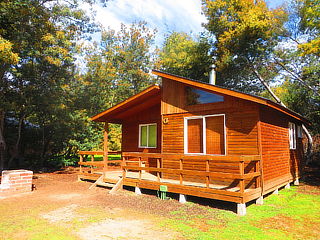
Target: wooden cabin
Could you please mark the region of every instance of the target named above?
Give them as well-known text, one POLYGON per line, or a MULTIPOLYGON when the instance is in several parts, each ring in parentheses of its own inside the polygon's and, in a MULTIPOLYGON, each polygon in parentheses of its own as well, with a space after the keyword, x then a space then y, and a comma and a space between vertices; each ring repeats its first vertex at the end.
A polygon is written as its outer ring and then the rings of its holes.
POLYGON ((307 121, 296 113, 269 100, 186 78, 154 70, 153 73, 161 77, 162 81, 160 86, 154 85, 118 104, 92 117, 93 121, 105 123, 104 141, 104 150, 96 152, 80 152, 80 179, 98 179, 96 183, 110 183, 115 184, 111 192, 115 191, 123 185, 135 187, 138 194, 141 188, 167 191, 180 194, 180 200, 184 201, 186 195, 229 201, 237 203, 238 214, 244 215, 246 211, 246 203, 255 199, 258 204, 262 204, 264 195, 271 192, 276 191, 283 186, 289 187, 291 182, 298 182, 303 159, 302 136, 302 124, 307 121), (122 160, 114 161, 108 161, 108 123, 122 124, 122 160), (84 155, 104 154, 104 161, 100 162, 94 161, 93 156, 90 161, 85 161, 84 155), (109 168, 112 164, 120 164, 119 169, 109 168))

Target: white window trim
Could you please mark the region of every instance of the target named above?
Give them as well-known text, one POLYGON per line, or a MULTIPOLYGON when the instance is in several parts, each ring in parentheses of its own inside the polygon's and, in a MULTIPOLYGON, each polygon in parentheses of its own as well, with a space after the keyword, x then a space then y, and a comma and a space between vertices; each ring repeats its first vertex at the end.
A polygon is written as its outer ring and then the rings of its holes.
POLYGON ((291 122, 289 122, 289 146, 290 150, 295 150, 296 148, 297 137, 296 132, 296 124, 291 122))
POLYGON ((184 117, 184 154, 189 155, 209 155, 222 156, 226 156, 227 152, 226 126, 226 121, 225 114, 215 114, 213 115, 194 116, 190 117, 184 117), (223 116, 224 122, 224 154, 207 154, 206 151, 206 123, 205 118, 208 117, 217 117, 219 116, 223 116), (187 123, 189 119, 202 119, 203 123, 203 153, 188 153, 188 130, 187 123))
POLYGON ((138 144, 138 148, 157 148, 157 123, 151 123, 149 124, 139 124, 139 133, 138 144), (149 126, 151 125, 155 125, 156 127, 156 146, 154 147, 150 147, 148 146, 149 144, 149 127, 147 127, 147 146, 142 146, 141 145, 141 127, 145 126, 149 126))

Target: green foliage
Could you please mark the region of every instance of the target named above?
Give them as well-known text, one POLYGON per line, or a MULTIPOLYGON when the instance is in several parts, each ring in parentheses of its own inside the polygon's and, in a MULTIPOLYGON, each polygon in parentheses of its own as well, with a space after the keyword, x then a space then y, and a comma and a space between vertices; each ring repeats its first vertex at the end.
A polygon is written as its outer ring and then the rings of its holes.
POLYGON ((218 0, 216 1, 204 1, 204 12, 208 20, 205 26, 216 38, 214 45, 214 55, 216 58, 216 63, 219 69, 223 69, 225 66, 230 64, 236 58, 242 58, 245 60, 255 61, 253 60, 271 52, 275 39, 276 41, 283 30, 283 22, 285 19, 286 15, 282 9, 269 10, 264 0, 253 1, 243 0, 218 0))
POLYGON ((24 159, 23 147, 27 123, 35 134, 30 144, 32 148, 26 149, 43 162, 44 158, 59 153, 67 147, 68 137, 70 130, 69 122, 74 115, 70 108, 72 99, 71 92, 63 86, 74 80, 74 57, 76 41, 85 33, 87 24, 95 29, 88 19, 78 7, 77 1, 69 2, 52 1, 48 4, 42 1, 19 0, 11 1, 5 0, 0 2, 0 49, 5 45, 6 52, 0 50, 0 86, 2 92, 0 102, 0 115, 6 118, 7 122, 5 126, 11 126, 14 130, 9 132, 7 127, 1 133, 6 143, 9 159, 24 159), (23 123, 22 124, 8 123, 8 117, 23 123), (9 57, 4 55, 5 52, 9 57))
POLYGON ((277 73, 273 71, 268 63, 269 58, 280 39, 285 33, 283 25, 286 18, 286 14, 281 8, 273 10, 268 9, 265 1, 230 0, 226 1, 218 0, 216 1, 203 1, 203 9, 208 21, 205 25, 206 29, 212 34, 212 53, 218 72, 217 76, 218 84, 226 87, 240 90, 246 92, 258 94, 262 89, 263 85, 259 82, 255 70, 268 82, 272 81, 277 73))
POLYGON ((200 37, 198 41, 193 40, 190 36, 185 33, 173 32, 167 37, 163 46, 159 54, 159 59, 158 64, 161 70, 174 74, 206 82, 208 82, 209 77, 208 76, 212 62, 209 56, 209 52, 210 46, 206 37, 200 37))
POLYGON ((153 66, 154 59, 156 52, 152 47, 155 32, 147 28, 145 22, 140 22, 131 25, 127 28, 124 24, 118 32, 110 29, 102 29, 102 38, 100 43, 86 49, 87 72, 82 77, 83 84, 85 87, 82 98, 90 101, 89 105, 91 114, 95 114, 112 106, 139 92, 154 83, 155 79, 151 77, 149 73, 153 66))
POLYGON ((307 42, 299 45, 299 47, 302 52, 301 54, 304 55, 313 54, 319 57, 320 55, 320 1, 318 0, 302 0, 303 4, 301 8, 298 10, 300 10, 301 22, 301 29, 307 32, 309 37, 307 42))

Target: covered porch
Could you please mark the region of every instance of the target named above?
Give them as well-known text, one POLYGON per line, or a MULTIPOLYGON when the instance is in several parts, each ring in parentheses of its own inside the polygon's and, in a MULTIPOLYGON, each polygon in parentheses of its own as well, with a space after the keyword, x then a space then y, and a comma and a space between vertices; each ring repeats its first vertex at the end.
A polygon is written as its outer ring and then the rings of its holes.
POLYGON ((109 184, 113 192, 125 186, 131 186, 139 189, 143 188, 155 190, 159 190, 162 185, 168 187, 166 191, 186 195, 190 195, 233 202, 243 204, 261 196, 260 156, 197 156, 170 154, 131 152, 122 152, 122 160, 100 161, 93 161, 94 157, 86 158, 84 156, 100 154, 104 152, 85 152, 79 152, 80 156, 80 167, 79 178, 95 180, 101 179, 103 183, 109 184), (169 157, 174 164, 179 163, 179 168, 167 168, 163 167, 163 159, 168 159, 169 157), (146 167, 146 163, 150 161, 156 161, 157 167, 146 167), (198 167, 193 165, 196 158, 198 167), (194 168, 204 170, 191 170, 194 168))

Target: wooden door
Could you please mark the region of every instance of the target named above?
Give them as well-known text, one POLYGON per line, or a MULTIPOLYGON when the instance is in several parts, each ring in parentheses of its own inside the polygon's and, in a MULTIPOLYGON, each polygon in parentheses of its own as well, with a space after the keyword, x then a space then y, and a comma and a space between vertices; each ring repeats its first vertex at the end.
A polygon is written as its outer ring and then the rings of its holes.
POLYGON ((202 118, 200 119, 188 119, 187 123, 188 139, 188 153, 203 153, 203 120, 202 118))
POLYGON ((206 124, 206 152, 207 154, 211 154, 224 155, 225 153, 225 145, 224 124, 224 116, 215 116, 211 117, 207 117, 205 118, 206 124))

